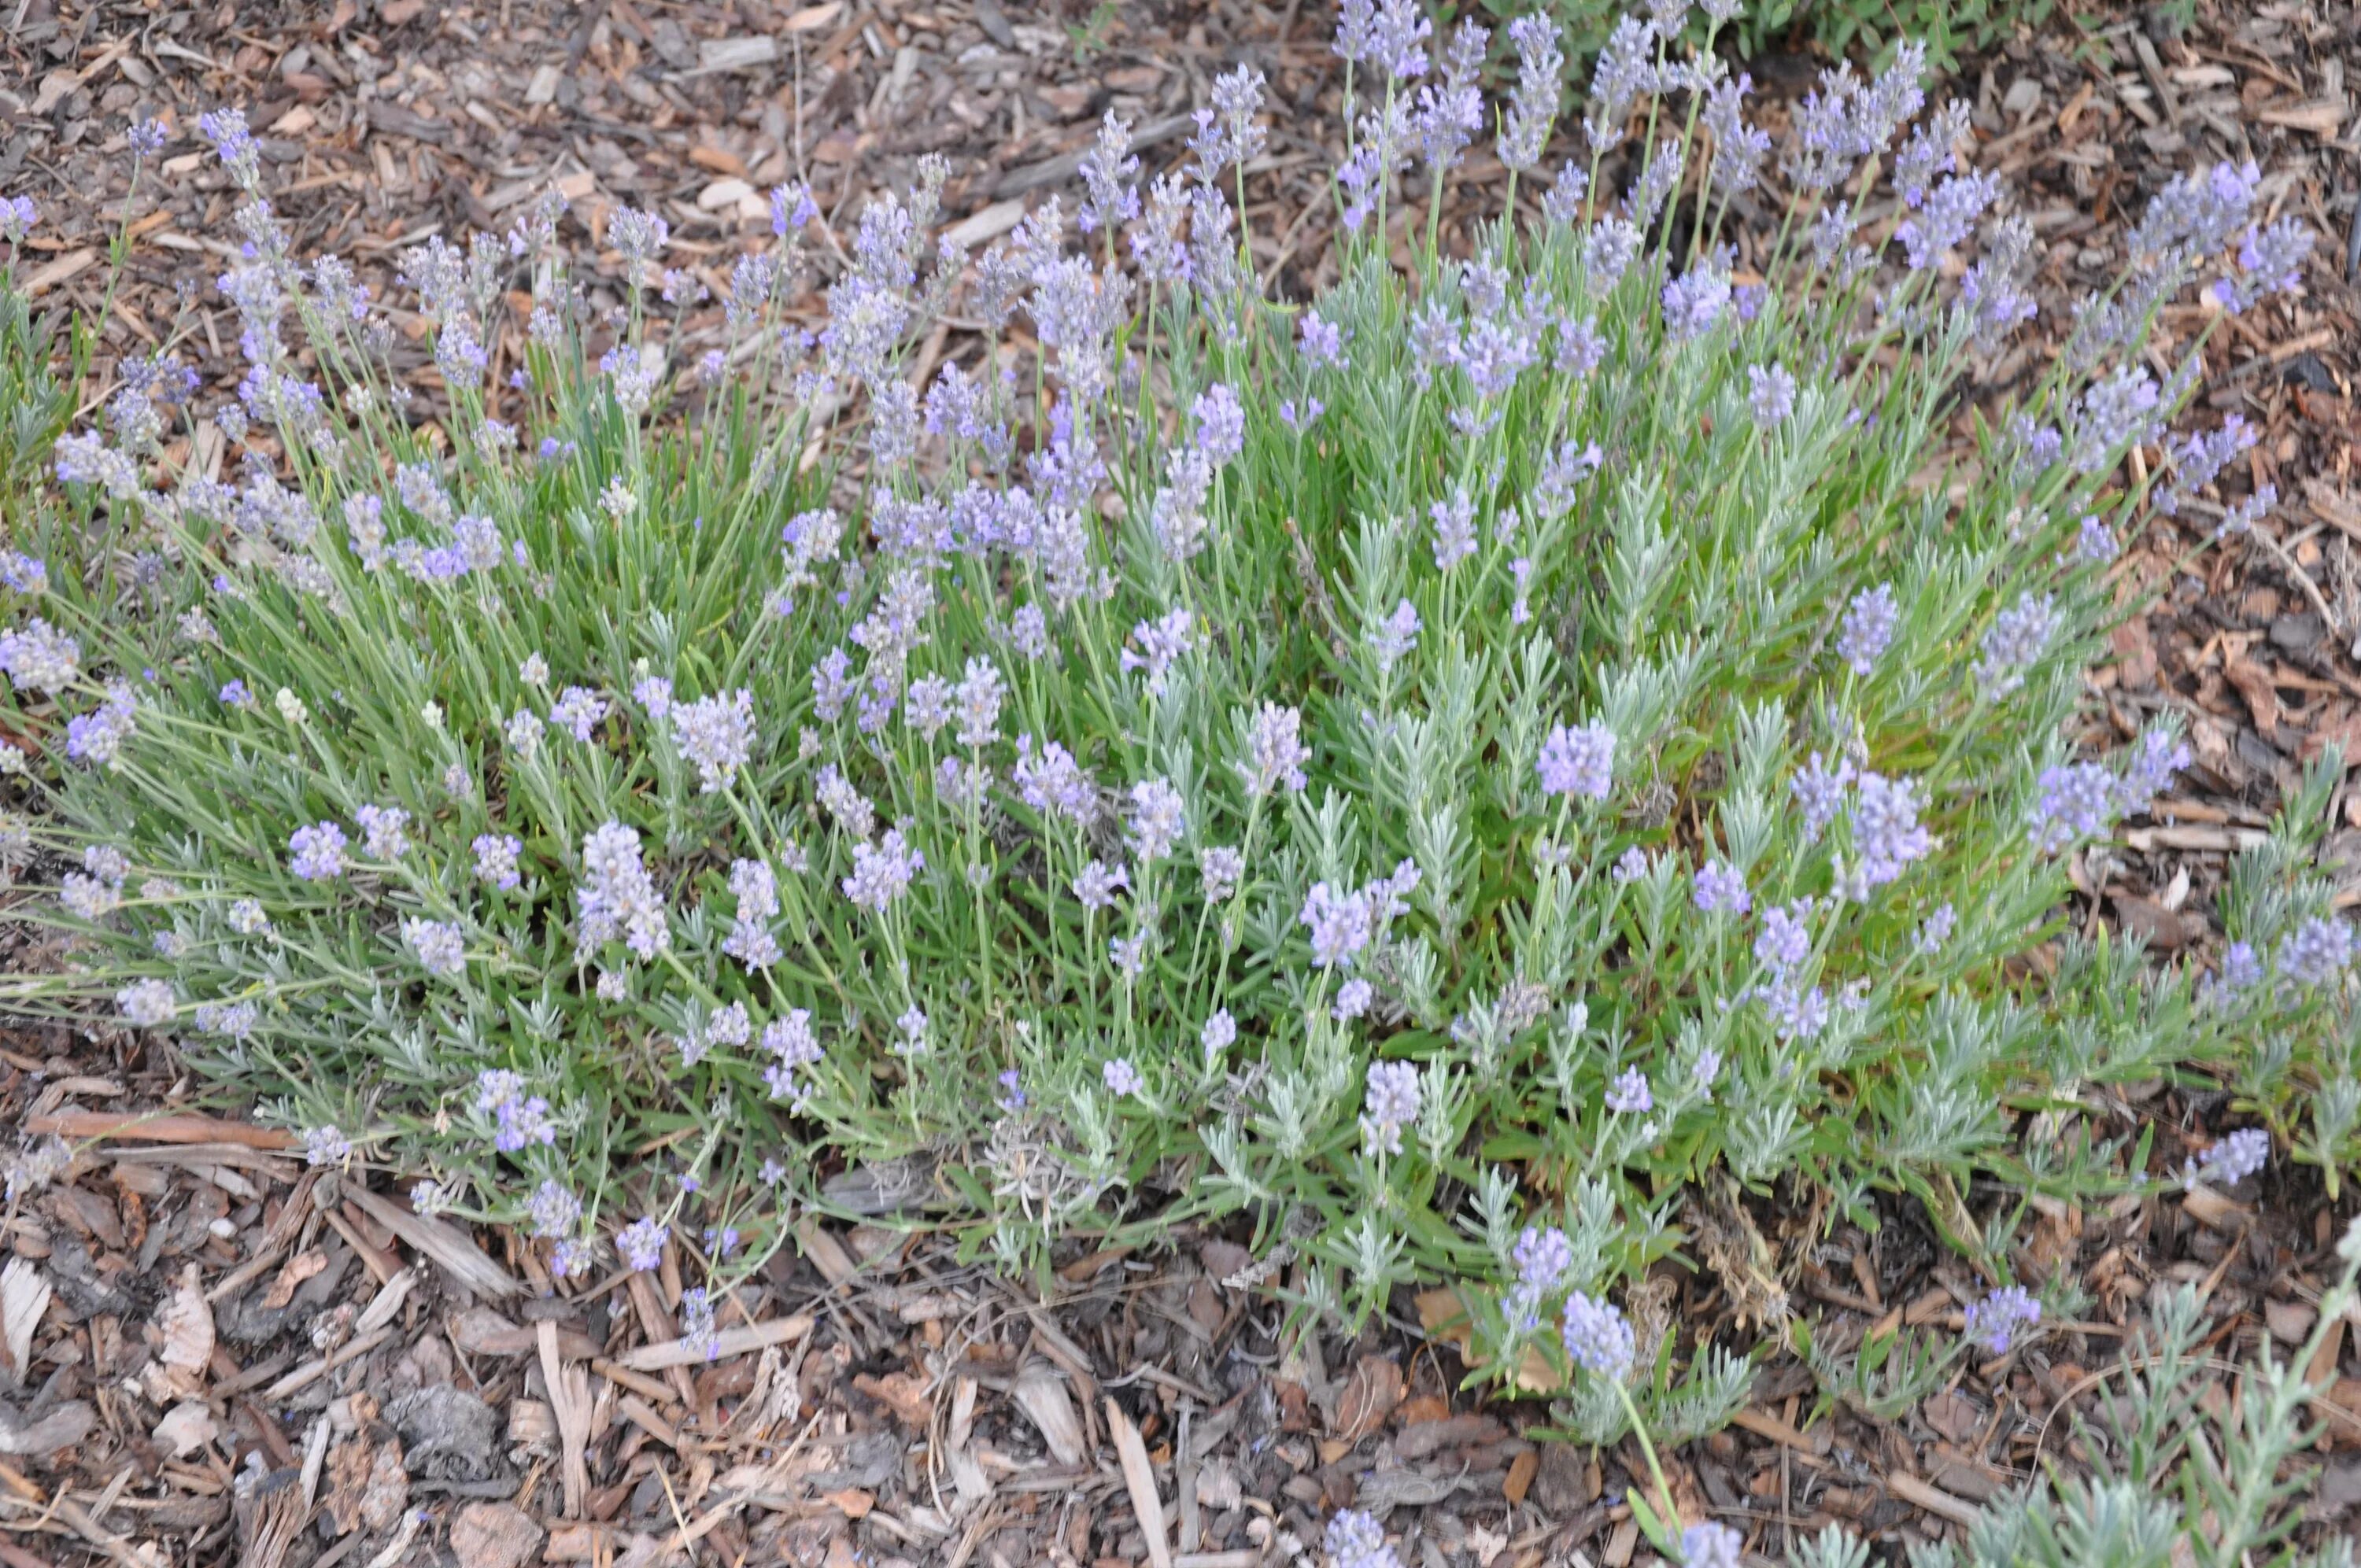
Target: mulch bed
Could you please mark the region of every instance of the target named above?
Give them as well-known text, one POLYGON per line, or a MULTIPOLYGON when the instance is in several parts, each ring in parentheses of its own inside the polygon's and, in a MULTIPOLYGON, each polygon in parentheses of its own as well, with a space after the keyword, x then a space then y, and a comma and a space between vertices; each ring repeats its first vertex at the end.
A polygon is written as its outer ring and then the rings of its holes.
MULTIPOLYGON (((814 1222, 724 1308, 724 1356, 705 1363, 680 1345, 678 1270, 555 1288, 514 1236, 419 1222, 388 1187, 303 1168, 269 1132, 203 1108, 160 1041, 49 1029, 0 1040, 0 1117, 90 1140, 49 1186, 10 1198, 0 1309, 0 1564, 520 1565, 528 1563, 1236 1566, 1313 1559, 1327 1513, 1348 1504, 1387 1513, 1408 1563, 1517 1568, 1647 1560, 1622 1497, 1638 1456, 1529 1438, 1545 1406, 1475 1398, 1447 1331, 1426 1332, 1415 1297, 1355 1340, 1286 1338, 1283 1308, 1235 1236, 1191 1232, 1152 1258, 1077 1250, 1044 1298, 955 1260, 939 1239, 814 1222)), ((812 177, 834 228, 934 151, 954 160, 946 209, 982 241, 1068 182, 1106 107, 1146 126, 1149 163, 1176 155, 1184 115, 1235 60, 1260 65, 1280 108, 1249 213, 1273 289, 1307 292, 1326 253, 1334 69, 1319 5, 929 4, 380 3, 206 8, 0 0, 0 190, 33 194, 46 217, 23 274, 44 306, 98 307, 110 232, 134 236, 94 370, 174 338, 220 397, 238 375, 225 306, 173 286, 213 267, 235 193, 185 137, 126 204, 122 134, 132 115, 242 103, 265 142, 273 200, 304 249, 346 252, 386 298, 397 251, 431 233, 502 226, 553 181, 593 226, 619 202, 662 211, 687 263, 714 272, 768 220, 757 194, 791 172, 812 177)), ((2322 234, 2307 295, 2213 325, 2199 417, 2243 413, 2263 438, 2223 499, 2273 483, 2283 499, 2257 538, 2201 548, 2213 514, 2150 532, 2124 560, 2115 662, 2093 674, 2086 743, 2103 751, 2168 708, 2185 715, 2198 762, 2150 822, 2078 859, 2076 918, 2135 931, 2168 958, 2205 961, 2223 867, 2326 743, 2361 756, 2361 497, 2356 458, 2361 14, 2350 5, 2207 6, 2179 38, 2153 13, 2053 26, 1963 69, 1985 164, 2007 170, 2048 249, 2042 333, 2121 262, 2123 224, 2170 172, 2222 157, 2257 159, 2275 209, 2305 214, 2322 234)), ((2076 1430, 2153 1291, 2191 1283, 2206 1293, 2217 1362, 2302 1342, 2352 1199, 2331 1205, 2308 1171, 2279 1169, 2226 1194, 2130 1196, 2099 1211, 2041 1206, 2015 1255, 2024 1277, 2078 1278, 2092 1305, 2002 1359, 1968 1362, 1931 1391, 1826 1409, 1811 1369, 1771 1348, 1740 1423, 1669 1457, 1683 1511, 1735 1524, 1764 1557, 1832 1519, 1868 1536, 1883 1560, 1960 1528, 1979 1500, 2088 1452, 2076 1430)), ((1835 1355, 1893 1329, 1949 1337, 1982 1288, 1903 1205, 1869 1233, 1795 1201, 1698 1201, 1687 1215, 1700 1267, 1662 1266, 1640 1295, 1684 1335, 1753 1346, 1778 1290, 1835 1355)), ((2305 1533, 2361 1529, 2361 1354, 2341 1331, 2311 1370, 2329 1388, 2305 1533)), ((2157 1132, 2156 1169, 2173 1168, 2226 1124, 2228 1096, 2200 1082, 2109 1103, 2099 1133, 2157 1132)), ((2327 855, 2361 886, 2361 806, 2340 791, 2327 855)), ((1450 233, 1498 203, 1480 159, 1455 198, 1450 233)), ((1752 62, 1773 101, 1809 82, 1809 60, 1752 62)), ((2029 356, 1986 366, 1980 396, 2016 385, 2029 356)), ((2206 318, 2175 310, 2166 346, 2190 342, 2206 318)))

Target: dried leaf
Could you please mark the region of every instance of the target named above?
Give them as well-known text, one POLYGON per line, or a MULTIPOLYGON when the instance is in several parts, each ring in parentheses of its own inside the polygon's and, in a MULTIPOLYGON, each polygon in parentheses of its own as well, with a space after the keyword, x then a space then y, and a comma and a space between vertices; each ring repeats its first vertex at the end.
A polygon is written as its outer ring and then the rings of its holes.
POLYGON ((262 1305, 269 1309, 285 1308, 291 1301, 297 1289, 302 1283, 324 1271, 326 1266, 325 1251, 315 1247, 290 1258, 281 1267, 262 1299, 262 1305))
POLYGON ((1356 1441, 1377 1430, 1400 1403, 1404 1393, 1404 1380, 1400 1368, 1390 1358, 1367 1354, 1356 1363, 1338 1397, 1336 1435, 1348 1441, 1356 1441))
POLYGON ((155 1441, 168 1446, 175 1458, 184 1458, 201 1449, 218 1434, 218 1427, 204 1403, 192 1400, 177 1405, 159 1421, 152 1433, 155 1441))
POLYGON ((931 1421, 933 1410, 924 1380, 906 1373, 894 1373, 882 1377, 863 1374, 854 1377, 854 1387, 888 1406, 905 1425, 924 1431, 931 1421))
POLYGON ((186 1266, 180 1285, 159 1314, 158 1322, 164 1342, 159 1356, 170 1387, 180 1393, 195 1394, 203 1388, 204 1372, 215 1346, 215 1326, 212 1311, 200 1287, 198 1266, 192 1263, 186 1266))

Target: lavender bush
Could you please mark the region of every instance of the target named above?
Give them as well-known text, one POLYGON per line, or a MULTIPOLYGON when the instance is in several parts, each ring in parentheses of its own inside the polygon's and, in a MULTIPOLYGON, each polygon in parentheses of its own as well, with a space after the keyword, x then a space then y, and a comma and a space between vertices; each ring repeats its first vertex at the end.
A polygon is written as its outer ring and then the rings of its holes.
MULTIPOLYGON (((675 327, 702 285, 667 268, 660 216, 609 214, 609 277, 569 273, 552 201, 503 237, 421 246, 403 271, 434 330, 432 375, 397 374, 387 317, 337 259, 292 258, 236 113, 202 126, 249 196, 225 273, 249 367, 237 401, 200 409, 170 356, 125 363, 100 424, 57 440, 50 488, 6 558, 12 786, 41 810, 5 828, 70 961, 6 983, 12 1006, 153 1032, 303 1137, 312 1159, 401 1171, 419 1208, 522 1225, 550 1276, 676 1258, 714 1288, 768 1254, 801 1206, 944 1225, 1014 1269, 1038 1266, 1052 1243, 1228 1216, 1304 1309, 1363 1315, 1412 1279, 1473 1280, 1475 1354, 1568 1379, 1571 1431, 1706 1431, 1743 1398, 1747 1364, 1715 1351, 1675 1377, 1666 1325, 1612 1304, 1622 1282, 1673 1250, 1689 1183, 1815 1183, 1863 1219, 1873 1190, 1907 1192, 1998 1282, 2013 1221, 1966 1196, 1976 1179, 2076 1194, 2125 1178, 2077 1111, 2087 1085, 2256 1048, 2248 1020, 2337 1012, 2351 941, 2284 859, 2256 872, 2249 973, 2212 999, 2110 948, 2071 949, 2048 984, 2009 979, 2052 930, 2069 853, 2145 807, 2185 755, 2161 728, 2112 765, 2076 761, 2061 731, 2108 613, 2107 565, 2148 504, 2118 469, 2186 398, 2195 361, 2160 383, 2145 366, 2148 323, 2188 286, 2241 308, 2301 260, 2299 232, 2258 227, 2251 168, 2177 181, 2141 225, 2134 268, 1970 458, 1941 463, 1965 366, 2024 324, 2034 241, 1997 179, 1962 165, 1956 109, 1927 115, 1913 50, 1872 81, 1829 72, 1777 159, 1796 204, 1743 265, 1720 224, 1773 155, 1717 56, 1667 45, 1678 18, 1626 21, 1599 61, 1569 161, 1545 169, 1564 65, 1545 25, 1509 29, 1524 71, 1499 121, 1512 203, 1461 258, 1437 246, 1440 192, 1493 115, 1477 88, 1481 29, 1436 42, 1414 5, 1348 4, 1341 283, 1309 305, 1268 298, 1236 212, 1266 134, 1258 76, 1225 75, 1181 166, 1148 177, 1110 118, 1074 211, 1050 202, 979 259, 935 243, 941 170, 828 231, 801 187, 775 194, 775 240, 730 269, 726 345, 692 356, 675 327), (511 284, 533 291, 525 362, 494 378, 494 315, 511 284), (985 329, 972 362, 935 365, 919 346, 953 310, 985 329), (782 300, 816 268, 831 311, 817 337, 783 323, 782 300), (2049 1119, 2020 1156, 2014 1115, 2049 1119)), ((2329 1168, 2351 1156, 2352 1106, 2320 1089, 2308 1126, 2329 1168)), ((2316 1057, 2256 1069, 2290 1136, 2316 1057)), ((2220 466, 2197 444, 2167 474, 2193 500, 2220 466)))

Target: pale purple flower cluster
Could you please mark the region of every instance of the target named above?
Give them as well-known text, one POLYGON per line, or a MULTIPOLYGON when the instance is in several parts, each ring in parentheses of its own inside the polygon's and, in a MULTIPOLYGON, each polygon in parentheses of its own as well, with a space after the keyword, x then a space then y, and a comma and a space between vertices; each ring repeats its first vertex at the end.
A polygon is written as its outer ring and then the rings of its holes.
POLYGON ((81 650, 76 640, 50 626, 42 617, 33 617, 23 630, 0 633, 0 672, 6 672, 16 691, 31 690, 52 696, 68 686, 77 676, 81 650))
POLYGON ((1866 897, 1868 890, 1897 881, 1909 865, 1933 851, 1934 838, 1917 820, 1923 806, 1915 784, 1907 779, 1891 779, 1865 769, 1857 774, 1851 820, 1854 859, 1845 894, 1858 901, 1866 897))
POLYGON ((2279 970, 2301 985, 2326 985, 2339 979, 2353 961, 2355 945, 2352 927, 2328 916, 2307 917, 2280 945, 2276 964, 2279 970))
POLYGON ((2242 416, 2233 412, 2215 432, 2193 432, 2169 452, 2174 474, 2170 482, 2156 491, 2153 502, 2156 510, 2167 516, 2177 516, 2183 502, 2212 483, 2226 466, 2256 444, 2258 435, 2242 416))
POLYGON ((309 1127, 303 1132, 306 1163, 313 1167, 341 1166, 353 1156, 354 1146, 349 1137, 332 1123, 309 1127))
POLYGON ((1537 166, 1558 112, 1565 60, 1556 27, 1542 16, 1527 16, 1510 22, 1506 31, 1519 56, 1518 79, 1498 145, 1498 156, 1503 166, 1521 174, 1537 166))
POLYGON ((1654 1107, 1653 1091, 1644 1073, 1638 1067, 1631 1067, 1618 1074, 1609 1084, 1604 1096, 1607 1110, 1622 1114, 1644 1114, 1654 1107))
POLYGON ((2041 657, 2058 626, 2054 598, 2045 595, 2037 598, 2026 590, 2011 607, 2001 611, 1980 642, 1980 656, 1972 672, 1988 696, 1995 700, 2020 689, 2032 665, 2041 657))
POLYGON ((1367 1066, 1364 1108, 1359 1122, 1366 1155, 1399 1157, 1402 1153, 1401 1135, 1403 1128, 1417 1120, 1422 1104, 1422 1085, 1415 1064, 1405 1061, 1376 1061, 1367 1066))
POLYGON ((622 941, 636 956, 647 960, 669 948, 671 932, 662 899, 643 862, 639 831, 611 820, 587 834, 582 846, 582 882, 576 891, 578 948, 586 956, 610 941, 622 941))
POLYGON ((2296 292, 2301 288, 2301 267, 2313 247, 2314 235, 2300 219, 2286 215, 2265 228, 2249 228, 2238 253, 2239 276, 2223 278, 2211 287, 2210 297, 2232 313, 2239 313, 2273 292, 2296 292))
POLYGON ((1855 592, 1841 620, 1836 644, 1838 655, 1856 675, 1865 677, 1872 673, 1879 659, 1892 644, 1899 619, 1899 605, 1891 584, 1883 583, 1855 592))
POLYGON ((1620 1383, 1630 1373, 1636 1356, 1636 1339, 1631 1327, 1620 1308, 1576 1289, 1567 1300, 1560 1338, 1572 1364, 1611 1383, 1620 1383))
POLYGON ((1308 783, 1302 765, 1311 759, 1311 752, 1301 738, 1301 713, 1299 709, 1266 701, 1246 723, 1246 755, 1236 766, 1248 789, 1257 795, 1268 795, 1279 790, 1301 794, 1308 783))
POLYGON ((1751 365, 1746 368, 1750 383, 1749 409, 1756 427, 1767 430, 1776 428, 1794 412, 1797 386, 1795 377, 1782 366, 1775 363, 1768 367, 1751 365))
POLYGON ((1708 860, 1695 874, 1693 899, 1696 908, 1707 913, 1743 914, 1752 907, 1752 898, 1743 874, 1721 859, 1708 860))
POLYGON ((783 954, 770 926, 780 911, 775 875, 765 862, 741 858, 732 862, 728 882, 737 905, 731 931, 723 943, 723 951, 752 969, 762 970, 777 962, 783 954))
POLYGON ((356 819, 362 831, 367 853, 370 859, 384 861, 399 860, 411 848, 406 830, 411 814, 403 808, 364 804, 356 809, 356 819))
POLYGON ((1518 1277, 1504 1304, 1513 1332, 1530 1333, 1540 1327, 1542 1304, 1548 1296, 1562 1286, 1574 1263, 1572 1244, 1562 1228, 1525 1226, 1513 1248, 1511 1259, 1518 1277))
POLYGON ((471 848, 475 860, 475 873, 478 879, 500 891, 514 891, 521 883, 520 861, 523 846, 516 836, 502 834, 478 835, 472 841, 471 848))
POLYGON ((807 1102, 812 1090, 808 1081, 797 1076, 822 1060, 824 1055, 812 1027, 808 1009, 796 1008, 764 1026, 761 1045, 774 1059, 763 1075, 772 1099, 785 1102, 799 1113, 807 1102))
POLYGON ((344 873, 348 839, 341 828, 333 821, 324 821, 296 829, 290 839, 291 871, 298 879, 313 882, 335 880, 344 873))
MULTIPOLYGON (((1334 1516, 1326 1528, 1323 1543, 1329 1568, 1403 1568, 1399 1555, 1387 1541, 1382 1525, 1371 1514, 1356 1509, 1343 1509, 1334 1516)), ((1416 0, 1397 0, 1403 9, 1414 9, 1416 0)), ((1347 0, 1348 10, 1355 0, 1347 0)), ((1369 0, 1359 0, 1365 6, 1369 0)))
POLYGON ((717 793, 734 783, 737 770, 751 759, 755 735, 752 693, 745 687, 671 707, 671 722, 679 756, 697 768, 702 794, 717 793))
POLYGON ((2198 1178, 2231 1187, 2265 1168, 2272 1149, 2271 1135, 2265 1129, 2255 1127, 2235 1130, 2213 1145, 2196 1171, 2198 1178))
POLYGON ((1744 1539, 1738 1530, 1716 1522, 1708 1521, 1687 1526, 1683 1531, 1681 1541, 1681 1561, 1684 1568, 1742 1568, 1744 1539))
POLYGON ((1605 799, 1610 794, 1617 737, 1602 721, 1593 720, 1577 728, 1554 725, 1543 741, 1536 768, 1544 792, 1554 795, 1576 795, 1595 801, 1605 799))
POLYGON ((134 1028, 159 1028, 169 1023, 175 1014, 177 1004, 172 987, 167 981, 148 978, 118 990, 115 995, 116 1004, 126 1022, 134 1028))
POLYGON ((645 1215, 619 1232, 614 1239, 617 1249, 627 1267, 635 1272, 653 1272, 661 1266, 664 1248, 669 1239, 669 1227, 652 1215, 645 1215))
POLYGON ((1994 1356, 2005 1354, 2016 1342, 2020 1332, 2038 1323, 2042 1315, 2041 1305, 2022 1286, 2010 1286, 1994 1290, 1980 1301, 1970 1304, 1966 1310, 1965 1337, 1994 1356))
POLYGON ((917 872, 925 867, 924 854, 909 845, 900 829, 889 829, 876 845, 862 843, 855 846, 852 873, 841 879, 841 892, 857 907, 881 916, 910 886, 917 872))
POLYGON ((597 726, 610 712, 610 707, 595 690, 577 685, 568 685, 553 704, 549 713, 550 722, 566 729, 577 742, 588 743, 597 726))
POLYGON ((1405 858, 1388 877, 1378 878, 1350 893, 1323 881, 1310 889, 1298 920, 1309 928, 1313 965, 1323 969, 1350 964, 1374 941, 1382 938, 1389 922, 1407 909, 1406 897, 1418 884, 1421 875, 1414 862, 1405 858))
POLYGON ((105 699, 92 713, 69 719, 66 749, 69 759, 92 766, 112 766, 118 758, 122 747, 137 728, 137 696, 128 684, 120 680, 108 682, 105 699))
POLYGON ((1144 1080, 1131 1061, 1124 1058, 1114 1058, 1103 1065, 1102 1078, 1106 1092, 1118 1099, 1138 1096, 1144 1086, 1144 1080))
POLYGON ((402 937, 428 972, 446 979, 465 972, 465 935, 456 925, 412 917, 402 920, 402 937))

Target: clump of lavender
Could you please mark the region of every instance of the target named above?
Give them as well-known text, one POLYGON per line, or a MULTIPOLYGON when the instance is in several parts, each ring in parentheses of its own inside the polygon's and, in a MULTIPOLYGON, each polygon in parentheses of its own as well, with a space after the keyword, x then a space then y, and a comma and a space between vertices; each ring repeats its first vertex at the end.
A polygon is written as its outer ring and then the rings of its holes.
POLYGON ((1994 1357, 2007 1353, 2024 1332, 2039 1322, 2042 1313, 2040 1303, 2020 1286, 2010 1286, 1996 1290, 1966 1308, 1966 1337, 1994 1357))
POLYGON ((1565 38, 1540 15, 1508 23, 1513 91, 1488 101, 1484 29, 1438 30, 1413 0, 1350 0, 1334 38, 1349 73, 1335 255, 1298 264, 1338 283, 1312 300, 1273 298, 1264 171, 1274 104, 1250 67, 1221 74, 1183 151, 1104 118, 1074 177, 980 257, 946 249, 945 168, 828 215, 800 181, 773 192, 771 228, 697 260, 728 286, 709 313, 659 213, 533 203, 506 236, 439 235, 402 253, 391 311, 269 210, 265 150, 235 113, 199 122, 244 199, 214 291, 236 334, 236 387, 200 390, 169 355, 131 358, 93 417, 49 433, 0 552, 0 865, 72 961, 5 982, 12 1010, 155 1030, 342 1163, 357 1144, 451 1211, 529 1225, 555 1277, 701 1252, 709 1306, 830 1171, 928 1169, 998 1264, 1029 1270, 1066 1234, 1144 1235, 1168 1199, 1208 1218, 1289 1210, 1306 1303, 1353 1319, 1417 1277, 1490 1281, 1473 1350, 1507 1370, 1552 1336, 1591 1376, 1567 1397, 1584 1428, 1732 1409, 1744 1390, 1708 1354, 1670 1394, 1632 1386, 1633 1328, 1609 1305, 1684 1181, 2006 1184, 2003 1122, 2035 1096, 2181 1050, 2228 1074, 2300 1157, 2341 1170, 2361 1119, 2340 1079, 2355 946, 2302 839, 2329 794, 2220 893, 2234 938, 2199 1008, 2069 942, 2027 966, 2066 894, 2067 851, 2154 803, 2191 749, 2160 727, 2104 764, 2067 755, 2074 659, 2113 614, 2108 564, 2147 521, 2124 454, 2165 445, 2156 505, 2250 526, 2273 499, 2222 494, 2247 431, 2166 438, 2200 367, 2146 335, 2196 294, 2254 312, 2308 262, 2244 164, 2174 180, 2131 236, 2134 271, 2078 309, 2060 359, 2023 358, 2025 400, 1933 488, 1969 355, 2015 356, 2042 245, 1947 108, 1927 116, 1916 48, 1871 78, 1832 68, 1773 137, 1671 0, 1619 21, 1571 104, 1565 38), (1519 201, 1455 249, 1434 237, 1478 138, 1492 128, 1519 201), (170 436, 188 414, 227 444, 218 470, 170 436), (527 330, 495 384, 496 323, 522 295, 527 330), (1758 225, 1773 156, 1799 203, 1758 225), (417 317, 434 372, 413 377, 396 323, 417 317))

